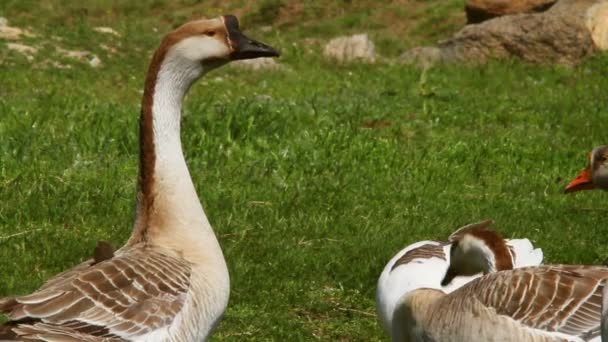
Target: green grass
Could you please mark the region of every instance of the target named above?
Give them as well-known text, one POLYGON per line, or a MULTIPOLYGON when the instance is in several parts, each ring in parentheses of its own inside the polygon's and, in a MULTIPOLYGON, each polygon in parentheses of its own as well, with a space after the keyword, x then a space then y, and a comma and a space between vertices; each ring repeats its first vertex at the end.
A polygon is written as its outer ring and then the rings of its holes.
MULTIPOLYGON (((563 187, 584 165, 587 152, 595 145, 605 144, 608 115, 607 79, 608 55, 599 55, 574 68, 529 65, 515 61, 494 62, 482 67, 442 66, 423 71, 399 65, 336 65, 303 48, 299 39, 317 30, 322 38, 349 26, 348 19, 336 24, 324 16, 318 23, 284 24, 284 29, 265 33, 252 28, 252 35, 282 48, 290 72, 251 72, 227 67, 213 72, 195 86, 186 100, 182 142, 196 187, 228 260, 232 283, 230 306, 213 340, 385 340, 374 315, 375 282, 386 261, 403 246, 422 239, 442 239, 462 224, 493 217, 497 229, 509 237, 527 237, 543 248, 548 263, 598 263, 608 256, 608 233, 604 192, 589 192, 566 196, 563 187)), ((62 7, 53 2, 9 1, 0 4, 0 16, 8 16, 12 26, 29 27, 39 35, 23 41, 43 48, 32 62, 0 45, 0 260, 0 296, 34 291, 46 278, 90 256, 97 239, 107 239, 119 246, 129 237, 133 214, 137 160, 137 120, 141 85, 148 59, 162 32, 201 11, 196 1, 151 1, 130 9, 126 2, 92 2, 87 13, 73 1, 62 7), (105 66, 94 70, 84 63, 67 61, 73 68, 61 70, 42 65, 44 59, 57 59, 53 44, 92 51, 100 56, 105 66), (124 35, 118 40, 91 30, 94 25, 110 25, 124 35), (99 48, 100 43, 116 46, 118 55, 99 48)), ((386 26, 370 27, 374 36, 393 42, 399 41, 386 26)), ((245 0, 211 8, 212 15, 247 5, 245 0)), ((433 27, 430 14, 411 25, 433 27)), ((384 52, 388 55, 412 44, 406 41, 384 52)), ((341 17, 365 16, 355 8, 341 17)), ((428 31, 425 39, 431 39, 438 31, 428 31)))

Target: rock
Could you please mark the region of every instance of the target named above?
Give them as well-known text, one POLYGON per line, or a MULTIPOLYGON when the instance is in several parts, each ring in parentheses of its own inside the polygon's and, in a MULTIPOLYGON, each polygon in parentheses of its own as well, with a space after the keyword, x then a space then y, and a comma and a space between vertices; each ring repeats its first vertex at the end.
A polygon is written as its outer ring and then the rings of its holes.
POLYGON ((115 36, 120 37, 120 34, 116 31, 113 29, 109 27, 94 27, 93 30, 100 33, 110 34, 115 36))
POLYGON ((340 62, 345 62, 357 60, 373 63, 376 60, 375 47, 373 43, 369 38, 367 34, 357 34, 357 35, 337 37, 328 42, 325 46, 324 51, 324 55, 328 57, 333 58, 340 62))
POLYGON ((93 56, 89 61, 89 65, 94 68, 100 67, 101 65, 102 64, 100 59, 95 55, 93 55, 93 56))
POLYGON ((254 58, 256 59, 240 60, 232 62, 232 66, 244 68, 252 70, 278 70, 283 68, 283 66, 276 62, 275 58, 254 58))
POLYGON ((600 50, 608 50, 608 1, 602 1, 590 7, 586 14, 586 25, 590 33, 595 46, 600 50))
MULTIPOLYGON (((606 44, 606 4, 605 0, 559 0, 547 11, 540 13, 519 14, 499 17, 477 24, 466 26, 449 39, 436 46, 439 50, 437 60, 449 62, 462 62, 483 63, 492 58, 503 58, 516 57, 528 61, 538 63, 555 63, 567 65, 574 65, 606 44)), ((415 54, 409 51, 402 55, 403 61, 415 54)))
POLYGON ((554 4, 557 0, 466 0, 465 9, 468 24, 477 23, 496 17, 507 15, 524 13, 539 12, 545 11, 554 4))
POLYGON ((8 26, 8 20, 5 18, 4 17, 0 17, 0 27, 3 27, 8 26))

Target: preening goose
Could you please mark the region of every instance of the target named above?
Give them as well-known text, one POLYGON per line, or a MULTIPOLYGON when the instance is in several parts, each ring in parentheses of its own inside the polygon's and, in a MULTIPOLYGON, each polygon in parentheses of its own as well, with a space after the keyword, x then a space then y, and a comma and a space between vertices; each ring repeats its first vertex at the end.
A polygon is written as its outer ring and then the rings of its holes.
POLYGON ((449 269, 453 276, 474 274, 480 271, 487 274, 476 279, 449 294, 432 288, 415 290, 403 296, 395 310, 393 330, 394 341, 584 341, 599 341, 601 315, 605 284, 608 279, 608 268, 603 266, 554 265, 529 267, 495 272, 491 266, 506 247, 502 238, 491 231, 485 231, 483 236, 474 232, 468 233, 453 242, 449 269))
POLYGON ((584 190, 599 189, 608 190, 608 145, 604 145, 593 149, 589 154, 588 161, 588 166, 580 172, 578 176, 567 185, 565 192, 568 193, 584 190))
MULTIPOLYGON (((420 288, 430 288, 449 293, 481 275, 482 274, 474 274, 458 277, 446 285, 441 284, 450 263, 450 251, 451 243, 468 232, 475 231, 481 232, 487 230, 493 221, 488 220, 468 225, 460 228, 453 233, 447 241, 420 241, 408 246, 393 256, 384 268, 378 280, 376 296, 376 307, 382 324, 387 334, 391 335, 392 327, 393 313, 396 305, 403 295, 420 288)), ((508 269, 542 264, 543 254, 541 249, 535 249, 529 239, 506 240, 508 262, 504 259, 498 260, 493 267, 497 269, 508 269)))
POLYGON ((145 82, 140 121, 140 157, 136 217, 132 235, 124 246, 115 252, 102 246, 100 257, 85 262, 53 278, 32 294, 0 299, 0 312, 7 314, 10 320, 1 330, 0 339, 20 339, 52 341, 200 341, 208 338, 224 312, 229 299, 229 275, 222 251, 198 198, 183 155, 180 137, 180 123, 182 100, 191 85, 204 74, 232 60, 280 55, 273 48, 249 38, 240 32, 237 17, 227 15, 218 18, 192 21, 166 35, 153 56, 145 82))

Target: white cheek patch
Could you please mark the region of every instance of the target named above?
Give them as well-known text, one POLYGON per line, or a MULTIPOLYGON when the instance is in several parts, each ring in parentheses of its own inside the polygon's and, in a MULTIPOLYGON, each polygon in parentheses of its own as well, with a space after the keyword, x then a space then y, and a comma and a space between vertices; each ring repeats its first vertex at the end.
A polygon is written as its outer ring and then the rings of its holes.
POLYGON ((175 45, 171 50, 175 54, 192 61, 203 61, 209 59, 226 58, 230 53, 229 47, 224 43, 216 38, 201 35, 184 39, 175 45))
POLYGON ((460 241, 459 245, 462 250, 462 256, 463 260, 459 261, 478 272, 486 271, 487 272, 495 272, 495 257, 493 252, 484 241, 475 237, 467 235, 460 241))

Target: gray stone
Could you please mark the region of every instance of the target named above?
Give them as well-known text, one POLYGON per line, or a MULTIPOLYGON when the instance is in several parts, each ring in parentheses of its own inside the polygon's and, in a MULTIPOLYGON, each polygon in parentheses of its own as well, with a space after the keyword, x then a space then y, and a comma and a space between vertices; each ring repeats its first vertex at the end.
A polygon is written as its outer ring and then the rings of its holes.
POLYGON ((358 60, 361 61, 373 63, 376 59, 375 47, 373 43, 369 38, 367 34, 355 34, 357 35, 337 37, 333 39, 326 44, 324 50, 324 55, 340 62, 345 62, 358 60))
POLYGON ((452 62, 462 62, 483 63, 492 58, 502 58, 515 57, 535 63, 555 63, 567 65, 574 65, 598 49, 606 48, 607 42, 608 9, 605 0, 560 0, 546 12, 511 15, 491 19, 479 24, 468 25, 447 40, 442 42, 436 47, 439 51, 417 48, 421 51, 432 51, 431 55, 410 50, 401 57, 405 61, 416 59, 452 62))

